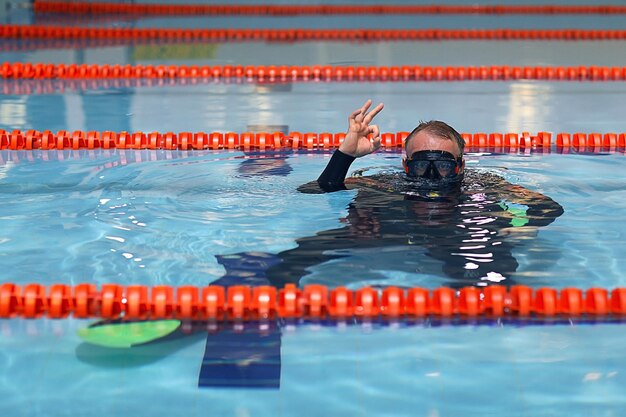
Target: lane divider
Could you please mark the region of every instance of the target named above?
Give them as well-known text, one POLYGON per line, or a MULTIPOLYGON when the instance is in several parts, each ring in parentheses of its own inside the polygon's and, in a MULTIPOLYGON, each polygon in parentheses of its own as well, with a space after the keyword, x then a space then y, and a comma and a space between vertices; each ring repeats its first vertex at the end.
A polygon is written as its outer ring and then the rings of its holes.
POLYGON ((435 289, 387 287, 381 291, 368 287, 353 291, 343 287, 331 289, 321 285, 308 285, 301 289, 290 283, 281 289, 270 286, 230 286, 185 287, 131 285, 103 284, 99 290, 94 284, 81 284, 74 286, 55 284, 48 287, 38 284, 27 284, 23 288, 12 283, 0 284, 0 318, 21 317, 31 319, 45 316, 54 319, 66 318, 70 315, 79 318, 98 317, 108 319, 124 318, 133 320, 174 318, 190 320, 249 320, 275 318, 351 318, 451 316, 488 317, 525 316, 535 315, 544 317, 589 315, 593 316, 626 315, 626 288, 616 288, 610 292, 603 288, 591 288, 584 291, 577 288, 566 288, 559 291, 553 288, 541 288, 534 290, 529 287, 518 285, 508 288, 503 286, 467 287, 457 290, 445 287, 435 289))
POLYGON ((238 41, 249 41, 258 40, 291 42, 296 41, 322 40, 357 41, 418 40, 561 40, 567 41, 586 40, 626 40, 626 30, 586 29, 233 29, 229 28, 211 29, 140 28, 105 28, 62 26, 17 25, 0 25, 0 38, 9 39, 84 39, 171 40, 238 41))
MULTIPOLYGON (((344 141, 345 133, 288 132, 245 132, 241 133, 229 132, 185 132, 175 133, 145 132, 73 131, 60 130, 59 132, 31 130, 24 132, 20 130, 6 131, 0 129, 0 150, 36 150, 123 149, 209 150, 237 150, 244 149, 271 150, 286 149, 327 150, 336 148, 344 141)), ((553 144, 551 132, 539 132, 533 135, 528 132, 516 133, 461 133, 466 145, 470 148, 517 152, 518 150, 537 149, 549 150, 553 144)), ((572 148, 578 150, 613 151, 626 148, 626 133, 558 133, 554 144, 559 148, 572 148)), ((381 133, 381 144, 384 149, 401 149, 409 132, 381 133)))
POLYGON ((213 5, 189 4, 126 4, 99 2, 38 1, 34 5, 33 10, 37 13, 100 14, 163 15, 270 15, 274 16, 311 15, 384 14, 539 14, 626 14, 626 6, 606 5, 424 5, 349 5, 345 4, 329 5, 297 5, 293 4, 277 5, 256 4, 240 5, 217 4, 213 5))
POLYGON ((0 67, 0 77, 6 79, 159 79, 189 79, 206 78, 216 80, 245 80, 251 82, 297 82, 314 81, 337 82, 361 82, 456 81, 501 81, 520 80, 579 81, 626 81, 626 67, 590 66, 514 66, 502 65, 480 66, 344 66, 319 65, 307 66, 267 65, 219 65, 215 66, 201 65, 151 65, 63 64, 19 62, 4 62, 0 67))

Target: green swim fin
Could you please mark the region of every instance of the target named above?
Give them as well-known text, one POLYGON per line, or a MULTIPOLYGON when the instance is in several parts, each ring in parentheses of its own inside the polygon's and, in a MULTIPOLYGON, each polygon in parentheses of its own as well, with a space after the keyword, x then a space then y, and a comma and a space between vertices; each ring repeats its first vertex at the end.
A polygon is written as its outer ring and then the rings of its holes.
POLYGON ((129 348, 157 340, 166 336, 172 333, 180 327, 181 322, 177 320, 160 320, 156 321, 152 321, 121 323, 99 324, 78 330, 78 336, 87 343, 100 346, 114 348, 129 348))

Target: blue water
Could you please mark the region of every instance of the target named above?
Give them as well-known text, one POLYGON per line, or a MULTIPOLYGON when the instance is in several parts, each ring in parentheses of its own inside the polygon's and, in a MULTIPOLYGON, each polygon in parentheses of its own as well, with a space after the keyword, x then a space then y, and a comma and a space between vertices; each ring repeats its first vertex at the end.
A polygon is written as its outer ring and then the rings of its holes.
MULTIPOLYGON (((283 329, 281 356, 281 390, 197 389, 198 371, 205 344, 202 334, 159 346, 157 351, 93 353, 75 334, 87 321, 10 320, 0 323, 0 362, 5 374, 1 389, 7 396, 0 409, 14 415, 144 414, 231 415, 311 415, 349 413, 363 415, 485 415, 609 415, 626 407, 621 395, 626 364, 621 353, 621 325, 481 326, 408 327, 304 326, 283 329)), ((287 159, 294 170, 287 176, 247 177, 240 172, 242 152, 144 152, 139 163, 137 152, 83 155, 48 153, 33 153, 29 162, 23 154, 4 152, 0 188, 2 202, 2 281, 76 284, 80 282, 135 284, 205 285, 224 274, 213 255, 253 250, 276 252, 294 247, 294 239, 337 226, 354 192, 314 195, 299 194, 294 189, 323 168, 328 155, 299 155, 287 159)), ((515 253, 521 266, 515 279, 531 286, 624 287, 624 228, 614 222, 616 213, 623 213, 626 194, 623 174, 607 178, 606 171, 619 173, 624 155, 469 155, 468 167, 500 171, 508 180, 552 197, 564 207, 566 213, 552 225, 541 229, 533 245, 559 253, 551 270, 534 270, 532 261, 542 253, 515 253)), ((373 282, 350 275, 350 266, 368 259, 349 259, 332 270, 321 264, 305 281, 357 288, 366 284, 439 286, 449 283, 442 277, 395 273, 389 259, 381 256, 375 265, 387 278, 373 282)), ((399 155, 383 153, 358 161, 353 168, 397 165, 399 155)))
POLYGON ((198 362, 203 352, 203 341, 171 347, 175 354, 150 357, 154 362, 141 366, 132 366, 132 359, 126 358, 126 367, 104 367, 77 359, 80 343, 74 332, 84 323, 77 321, 48 322, 15 320, 2 324, 2 349, 0 353, 3 400, 0 409, 6 415, 173 415, 226 415, 230 416, 301 415, 436 415, 579 416, 598 415, 603 416, 620 415, 626 406, 623 396, 624 364, 620 325, 524 327, 499 327, 385 328, 373 330, 357 326, 333 328, 301 327, 283 333, 281 390, 197 389, 198 362))
MULTIPOLYGON (((104 352, 82 343, 75 332, 91 323, 85 320, 16 320, 0 320, 0 415, 23 416, 143 415, 290 416, 350 415, 377 416, 618 416, 626 412, 623 324, 560 324, 519 326, 508 322, 473 325, 303 325, 282 327, 280 389, 197 388, 207 335, 200 333, 145 348, 104 352)), ((225 274, 215 256, 254 251, 274 254, 295 247, 296 239, 340 226, 355 191, 307 196, 295 188, 317 177, 330 154, 273 155, 273 159, 237 151, 203 152, 130 151, 26 152, 0 151, 0 282, 77 284, 82 282, 157 285, 206 285, 225 274)), ((387 83, 301 83, 277 86, 220 83, 149 86, 52 83, 52 90, 39 90, 46 83, 1 81, 0 129, 151 131, 208 131, 284 130, 306 132, 344 132, 347 114, 370 97, 387 105, 377 119, 383 131, 411 130, 421 119, 441 119, 466 132, 624 132, 624 83, 533 82, 387 83)), ((624 272, 626 192, 623 154, 552 154, 468 154, 468 169, 498 173, 511 182, 552 197, 566 212, 513 253, 520 265, 511 279, 534 287, 626 287, 624 272)), ((0 61, 87 63, 220 65, 224 64, 447 65, 626 65, 625 42, 402 42, 372 43, 308 42, 295 44, 245 43, 108 46, 1 41, 0 61)), ((622 28, 621 16, 479 16, 367 18, 145 18, 137 20, 60 19, 64 24, 183 27, 213 26, 404 27, 537 27, 622 28)), ((439 286, 452 284, 444 275, 398 272, 392 253, 374 259, 366 254, 312 267, 303 282, 358 288, 365 285, 439 286), (367 274, 350 273, 365 265, 367 274)), ((351 169, 399 167, 400 154, 379 153, 356 161, 351 169)), ((59 17, 35 17, 25 8, 12 8, 2 22, 56 24, 59 17)), ((208 342, 221 340, 219 333, 208 336, 208 342)))

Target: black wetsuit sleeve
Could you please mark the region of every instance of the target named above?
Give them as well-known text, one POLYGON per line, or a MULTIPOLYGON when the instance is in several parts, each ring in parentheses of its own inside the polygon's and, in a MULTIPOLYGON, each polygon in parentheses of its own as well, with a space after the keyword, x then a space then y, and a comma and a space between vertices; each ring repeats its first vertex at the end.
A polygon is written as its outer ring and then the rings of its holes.
POLYGON ((336 150, 333 154, 328 164, 325 169, 317 180, 318 184, 322 190, 329 192, 346 189, 344 182, 346 176, 351 164, 356 158, 348 155, 338 150, 336 150))

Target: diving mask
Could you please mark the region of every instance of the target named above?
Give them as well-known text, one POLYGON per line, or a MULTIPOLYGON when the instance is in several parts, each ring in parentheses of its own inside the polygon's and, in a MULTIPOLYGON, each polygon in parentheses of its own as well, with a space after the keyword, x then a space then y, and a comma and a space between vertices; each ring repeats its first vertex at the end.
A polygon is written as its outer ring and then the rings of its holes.
POLYGON ((406 170, 407 176, 414 178, 424 178, 433 180, 440 179, 449 179, 459 176, 460 171, 462 164, 462 157, 456 158, 450 152, 437 150, 425 150, 413 153, 410 158, 406 161, 406 170))

